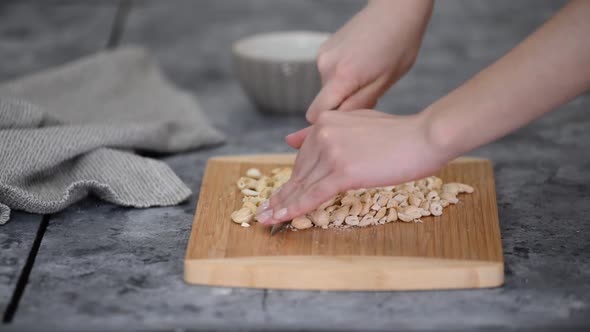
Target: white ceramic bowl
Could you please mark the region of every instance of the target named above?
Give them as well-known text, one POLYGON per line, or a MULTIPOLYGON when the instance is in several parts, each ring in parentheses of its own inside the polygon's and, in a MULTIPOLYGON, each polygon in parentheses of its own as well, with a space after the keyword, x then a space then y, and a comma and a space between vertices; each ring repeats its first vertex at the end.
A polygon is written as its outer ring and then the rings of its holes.
POLYGON ((235 42, 232 49, 235 70, 238 78, 244 90, 261 111, 269 113, 304 113, 322 86, 316 64, 316 58, 320 45, 328 38, 329 34, 309 31, 287 31, 261 34, 252 36, 235 42))

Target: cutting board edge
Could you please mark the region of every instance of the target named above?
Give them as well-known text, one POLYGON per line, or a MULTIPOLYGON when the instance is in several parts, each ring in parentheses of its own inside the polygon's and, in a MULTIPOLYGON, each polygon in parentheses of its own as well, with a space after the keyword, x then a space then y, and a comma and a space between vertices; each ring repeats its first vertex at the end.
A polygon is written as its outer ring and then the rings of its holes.
POLYGON ((486 261, 399 256, 263 256, 216 259, 185 259, 184 278, 186 283, 213 286, 305 290, 364 291, 456 289, 500 287, 504 282, 504 261, 486 261), (433 280, 431 275, 436 275, 437 279, 433 280), (350 269, 354 265, 356 269, 350 269))
MULTIPOLYGON (((292 153, 281 153, 277 154, 253 154, 231 155, 227 155, 212 157, 208 159, 208 162, 249 162, 258 163, 281 164, 281 163, 288 164, 293 164, 295 160, 296 154, 292 153)), ((490 162, 490 160, 486 158, 477 157, 471 156, 461 156, 451 161, 451 163, 474 162, 490 162)))

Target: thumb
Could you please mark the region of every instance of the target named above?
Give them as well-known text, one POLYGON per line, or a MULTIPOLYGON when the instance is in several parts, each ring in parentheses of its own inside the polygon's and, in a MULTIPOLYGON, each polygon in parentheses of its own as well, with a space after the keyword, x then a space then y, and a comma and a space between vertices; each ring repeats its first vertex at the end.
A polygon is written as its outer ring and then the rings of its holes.
POLYGON ((300 149, 304 141, 311 130, 313 126, 309 126, 305 128, 293 133, 286 136, 285 139, 288 145, 289 145, 295 149, 300 149))

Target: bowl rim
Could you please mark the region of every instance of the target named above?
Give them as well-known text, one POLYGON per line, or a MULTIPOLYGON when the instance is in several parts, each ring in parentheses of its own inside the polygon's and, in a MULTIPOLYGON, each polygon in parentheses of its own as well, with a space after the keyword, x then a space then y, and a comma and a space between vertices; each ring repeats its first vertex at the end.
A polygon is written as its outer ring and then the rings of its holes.
POLYGON ((290 36, 297 35, 312 35, 316 37, 322 37, 327 40, 330 37, 331 33, 322 31, 304 30, 282 30, 280 31, 273 31, 253 34, 235 41, 232 44, 231 50, 234 57, 244 58, 249 60, 273 63, 307 63, 316 61, 317 55, 308 58, 290 59, 283 59, 268 57, 263 57, 244 53, 238 49, 240 45, 255 39, 280 35, 290 36))

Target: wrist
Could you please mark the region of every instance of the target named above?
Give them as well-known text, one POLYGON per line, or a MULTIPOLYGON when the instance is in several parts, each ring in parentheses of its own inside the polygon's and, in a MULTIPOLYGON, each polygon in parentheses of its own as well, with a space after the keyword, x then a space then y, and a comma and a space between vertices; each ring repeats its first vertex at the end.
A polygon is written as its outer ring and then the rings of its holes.
POLYGON ((425 27, 426 24, 431 14, 433 6, 433 0, 398 0, 394 1, 388 0, 369 0, 363 11, 371 12, 373 17, 383 17, 383 22, 396 27, 409 27, 416 26, 425 27))
POLYGON ((427 143, 437 155, 441 159, 445 162, 457 157, 466 152, 464 145, 461 139, 460 127, 453 123, 453 119, 449 116, 445 116, 444 111, 435 104, 433 104, 418 114, 421 119, 424 128, 425 138, 427 143))
POLYGON ((421 11, 430 11, 433 6, 433 0, 398 0, 394 1, 388 0, 368 0, 366 7, 369 8, 377 8, 381 10, 388 9, 394 9, 401 10, 405 9, 421 11))

